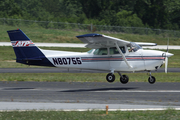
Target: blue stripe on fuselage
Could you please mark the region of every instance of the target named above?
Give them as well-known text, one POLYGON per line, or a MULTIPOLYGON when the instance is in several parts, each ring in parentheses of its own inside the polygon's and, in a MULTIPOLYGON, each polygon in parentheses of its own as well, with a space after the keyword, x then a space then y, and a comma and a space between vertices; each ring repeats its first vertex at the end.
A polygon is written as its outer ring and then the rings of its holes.
MULTIPOLYGON (((118 57, 84 57, 80 58, 82 59, 82 62, 91 62, 106 61, 124 61, 122 57, 116 56, 118 57)), ((145 57, 137 56, 126 56, 127 61, 140 61, 155 60, 164 60, 164 57, 160 56, 143 56, 145 57)))

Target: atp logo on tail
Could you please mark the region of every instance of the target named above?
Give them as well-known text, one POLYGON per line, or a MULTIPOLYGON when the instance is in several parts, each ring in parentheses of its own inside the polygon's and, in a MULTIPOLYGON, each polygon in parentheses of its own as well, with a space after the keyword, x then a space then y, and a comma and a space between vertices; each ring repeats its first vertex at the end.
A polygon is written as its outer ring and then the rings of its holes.
POLYGON ((31 46, 35 46, 35 44, 31 41, 13 41, 11 42, 13 47, 24 47, 31 46))

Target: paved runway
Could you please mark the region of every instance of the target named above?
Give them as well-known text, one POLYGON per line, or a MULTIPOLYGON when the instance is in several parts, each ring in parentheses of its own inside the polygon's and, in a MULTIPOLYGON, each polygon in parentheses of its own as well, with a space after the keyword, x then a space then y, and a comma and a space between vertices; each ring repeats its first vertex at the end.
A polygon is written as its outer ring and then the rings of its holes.
MULTIPOLYGON (((110 71, 105 71, 91 70, 87 70, 75 69, 59 68, 0 68, 0 73, 107 73, 110 71)), ((180 72, 180 68, 168 68, 168 72, 180 72)), ((151 71, 154 72, 164 72, 164 68, 161 68, 156 71, 151 71)))
POLYGON ((0 110, 9 110, 20 109, 24 110, 29 109, 58 109, 56 110, 68 109, 72 110, 73 109, 101 109, 107 105, 112 106, 111 109, 145 109, 156 108, 160 109, 169 107, 180 108, 180 83, 156 83, 152 85, 148 83, 139 82, 135 83, 129 83, 125 85, 119 83, 115 83, 109 84, 111 83, 87 82, 69 82, 71 83, 65 82, 0 82, 0 110))

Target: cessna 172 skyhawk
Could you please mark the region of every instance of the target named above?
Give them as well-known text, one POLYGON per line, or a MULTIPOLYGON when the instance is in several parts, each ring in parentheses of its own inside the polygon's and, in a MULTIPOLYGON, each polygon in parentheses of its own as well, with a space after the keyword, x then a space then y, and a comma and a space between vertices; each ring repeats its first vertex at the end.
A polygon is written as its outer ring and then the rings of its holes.
POLYGON ((156 70, 160 68, 163 64, 165 59, 166 66, 165 70, 167 73, 167 63, 168 57, 172 56, 173 54, 166 52, 151 50, 144 50, 139 46, 148 45, 157 45, 154 43, 137 43, 131 42, 116 38, 104 35, 98 34, 92 33, 94 34, 88 34, 76 36, 78 38, 83 42, 88 44, 85 46, 93 49, 85 53, 75 52, 60 51, 48 50, 44 50, 39 48, 19 29, 15 30, 7 31, 9 35, 14 51, 16 55, 16 62, 29 65, 48 66, 58 67, 65 68, 78 68, 83 69, 102 70, 109 71, 109 74, 107 74, 106 78, 108 82, 114 82, 115 78, 114 72, 117 72, 120 76, 120 83, 126 84, 129 80, 128 75, 121 75, 121 72, 125 72, 132 71, 130 72, 141 71, 146 71, 150 73, 148 80, 152 85, 156 81, 155 77, 151 76, 151 70, 156 70))

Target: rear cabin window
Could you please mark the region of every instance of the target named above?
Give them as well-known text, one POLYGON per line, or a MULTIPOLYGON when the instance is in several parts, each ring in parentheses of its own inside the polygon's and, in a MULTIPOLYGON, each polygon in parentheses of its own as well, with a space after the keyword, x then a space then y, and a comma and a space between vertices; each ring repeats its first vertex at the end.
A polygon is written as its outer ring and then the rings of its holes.
POLYGON ((108 48, 98 48, 100 49, 96 49, 94 52, 94 55, 107 55, 108 54, 107 49, 108 48))

